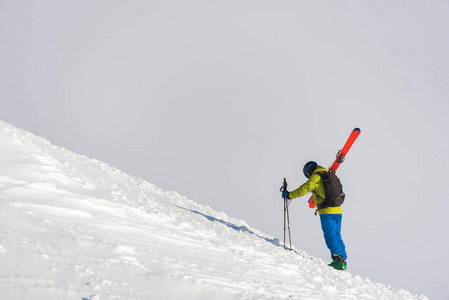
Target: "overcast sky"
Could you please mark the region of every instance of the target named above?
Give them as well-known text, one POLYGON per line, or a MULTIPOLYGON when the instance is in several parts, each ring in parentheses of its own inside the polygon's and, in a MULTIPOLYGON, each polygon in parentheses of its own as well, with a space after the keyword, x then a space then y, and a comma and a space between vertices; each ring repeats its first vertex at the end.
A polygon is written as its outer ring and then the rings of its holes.
MULTIPOLYGON (((397 286, 433 299, 449 299, 449 265, 448 261, 449 191, 449 139, 449 1, 394 1, 233 1, 122 1, 0 0, 0 119, 44 137, 56 145, 105 162, 167 190, 174 190, 199 203, 246 221, 253 227, 283 240, 283 205, 279 190, 285 176, 291 191, 305 181, 302 171, 303 164, 311 159, 328 168, 354 127, 361 127, 362 133, 338 171, 347 196, 343 216, 343 238, 347 247, 349 272, 380 282, 397 286)), ((307 197, 293 201, 290 213, 293 244, 312 255, 329 261, 330 255, 324 243, 318 217, 306 206, 307 197)))

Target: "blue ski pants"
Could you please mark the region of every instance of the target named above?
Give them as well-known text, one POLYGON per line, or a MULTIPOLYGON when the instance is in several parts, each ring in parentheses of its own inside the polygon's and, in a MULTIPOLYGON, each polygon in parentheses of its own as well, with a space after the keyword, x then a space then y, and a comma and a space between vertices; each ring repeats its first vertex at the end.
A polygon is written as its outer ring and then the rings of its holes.
POLYGON ((323 231, 326 244, 330 251, 331 255, 335 254, 343 256, 345 260, 347 257, 344 243, 341 237, 342 214, 320 214, 321 226, 323 231))

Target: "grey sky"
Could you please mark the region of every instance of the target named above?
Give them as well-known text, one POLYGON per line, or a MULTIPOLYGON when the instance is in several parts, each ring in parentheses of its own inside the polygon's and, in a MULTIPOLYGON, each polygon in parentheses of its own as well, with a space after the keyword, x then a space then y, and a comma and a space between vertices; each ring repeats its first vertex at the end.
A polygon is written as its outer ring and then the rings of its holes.
MULTIPOLYGON (((195 201, 244 220, 266 233, 282 238, 282 200, 278 191, 285 176, 292 190, 305 180, 301 171, 304 163, 313 159, 328 168, 353 127, 361 127, 362 134, 339 171, 347 197, 344 209, 343 237, 347 245, 349 269, 352 273, 426 295, 432 299, 447 299, 449 275, 447 234, 449 206, 447 199, 449 187, 446 171, 449 167, 448 119, 449 105, 449 3, 444 1, 154 1, 4 1, 0 2, 0 70, 1 102, 0 119, 49 139, 52 143, 105 162, 168 190, 175 190, 195 201)), ((305 198, 294 201, 291 210, 292 239, 295 246, 325 260, 329 259, 318 220, 307 206, 305 198)))

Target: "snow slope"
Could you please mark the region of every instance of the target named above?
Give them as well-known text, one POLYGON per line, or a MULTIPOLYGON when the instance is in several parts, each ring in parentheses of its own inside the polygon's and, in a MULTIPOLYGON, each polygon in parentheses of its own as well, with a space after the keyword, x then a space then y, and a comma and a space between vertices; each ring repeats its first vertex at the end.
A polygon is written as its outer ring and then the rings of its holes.
POLYGON ((244 222, 202 206, 174 192, 164 191, 141 179, 130 176, 106 164, 52 145, 44 139, 0 121, 0 290, 3 299, 287 299, 428 299, 424 296, 414 296, 404 290, 373 282, 350 273, 332 270, 323 261, 313 258, 300 250, 284 251, 279 240, 254 229, 244 222))

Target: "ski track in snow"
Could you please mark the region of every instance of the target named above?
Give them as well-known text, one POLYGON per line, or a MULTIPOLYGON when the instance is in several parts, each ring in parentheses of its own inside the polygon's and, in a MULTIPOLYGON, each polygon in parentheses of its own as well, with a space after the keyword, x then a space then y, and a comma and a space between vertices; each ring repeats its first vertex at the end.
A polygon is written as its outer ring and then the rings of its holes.
POLYGON ((300 250, 284 251, 278 239, 264 235, 244 222, 202 206, 174 192, 166 192, 139 178, 130 176, 106 164, 51 145, 48 141, 0 121, 0 231, 0 288, 5 299, 287 299, 428 299, 424 296, 415 296, 404 290, 373 282, 350 273, 332 270, 322 261, 312 257, 300 250))

